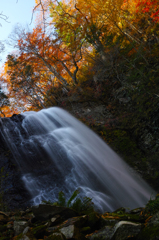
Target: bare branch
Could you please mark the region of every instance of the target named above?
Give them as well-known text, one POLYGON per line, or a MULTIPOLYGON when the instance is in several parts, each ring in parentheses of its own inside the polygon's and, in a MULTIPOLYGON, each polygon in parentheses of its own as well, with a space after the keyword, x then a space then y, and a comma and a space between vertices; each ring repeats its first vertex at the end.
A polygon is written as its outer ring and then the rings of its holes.
MULTIPOLYGON (((5 22, 9 23, 9 22, 8 20, 7 22, 8 18, 7 16, 2 13, 4 12, 1 12, 0 15, 0 19, 4 20, 5 22)), ((1 25, 1 24, 0 23, 0 25, 1 25)))
POLYGON ((41 6, 43 14, 43 20, 45 21, 46 20, 44 15, 45 11, 43 4, 41 0, 39 0, 39 3, 33 8, 31 20, 30 26, 31 25, 33 18, 33 16, 36 10, 39 6, 41 6))

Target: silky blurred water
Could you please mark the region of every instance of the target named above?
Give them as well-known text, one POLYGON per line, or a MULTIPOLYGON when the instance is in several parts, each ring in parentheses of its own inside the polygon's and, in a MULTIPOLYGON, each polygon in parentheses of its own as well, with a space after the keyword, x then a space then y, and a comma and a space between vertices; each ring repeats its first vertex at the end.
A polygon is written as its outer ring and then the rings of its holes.
POLYGON ((72 116, 66 111, 56 107, 47 109, 36 112, 27 112, 23 114, 24 118, 20 130, 18 126, 14 126, 14 134, 5 128, 6 135, 10 142, 11 150, 16 152, 15 156, 23 174, 23 180, 28 190, 31 194, 33 203, 38 204, 44 200, 56 201, 60 190, 64 191, 67 199, 75 189, 80 189, 81 195, 91 197, 96 207, 99 211, 112 211, 120 207, 125 207, 131 209, 138 207, 144 206, 151 197, 155 194, 154 190, 123 161, 103 140, 87 127, 72 116), (13 136, 16 132, 18 141, 13 143, 13 136))

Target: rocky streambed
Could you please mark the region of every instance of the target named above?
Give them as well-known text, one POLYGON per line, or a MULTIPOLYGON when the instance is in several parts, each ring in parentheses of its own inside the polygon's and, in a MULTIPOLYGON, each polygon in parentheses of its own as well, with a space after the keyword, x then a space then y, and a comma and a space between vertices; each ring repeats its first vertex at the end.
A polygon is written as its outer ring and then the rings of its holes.
POLYGON ((24 211, 8 212, 0 212, 0 240, 43 240, 41 239, 50 240, 64 240, 68 239, 73 240, 111 240, 155 240, 159 239, 159 211, 158 201, 158 197, 153 201, 151 200, 145 208, 139 208, 129 211, 123 208, 121 208, 111 213, 107 212, 100 214, 93 210, 86 214, 77 212, 70 208, 56 206, 49 204, 42 204, 28 208, 24 211))

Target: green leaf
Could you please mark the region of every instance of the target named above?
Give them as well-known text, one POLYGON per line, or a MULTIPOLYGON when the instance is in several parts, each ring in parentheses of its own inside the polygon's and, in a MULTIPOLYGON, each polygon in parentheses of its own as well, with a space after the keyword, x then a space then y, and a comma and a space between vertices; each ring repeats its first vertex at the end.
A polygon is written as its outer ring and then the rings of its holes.
POLYGON ((61 206, 65 206, 66 205, 66 201, 65 194, 61 191, 60 193, 59 191, 58 198, 58 205, 61 206))
POLYGON ((70 198, 67 203, 67 207, 71 207, 70 206, 73 200, 75 200, 75 199, 79 193, 79 192, 78 188, 77 190, 75 190, 70 198))

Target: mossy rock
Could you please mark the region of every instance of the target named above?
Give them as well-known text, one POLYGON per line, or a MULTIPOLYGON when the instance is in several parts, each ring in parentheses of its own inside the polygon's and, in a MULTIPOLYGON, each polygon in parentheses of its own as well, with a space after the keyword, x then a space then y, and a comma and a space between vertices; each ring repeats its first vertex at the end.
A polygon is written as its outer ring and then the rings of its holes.
MULTIPOLYGON (((22 240, 26 238, 24 237, 27 237, 31 240, 36 240, 36 239, 32 234, 28 233, 24 235, 22 232, 20 235, 19 233, 19 235, 14 237, 14 240, 22 240)), ((1 240, 1 239, 0 238, 0 240, 1 240)))
POLYGON ((81 228, 79 227, 77 227, 73 224, 68 225, 66 224, 67 225, 60 227, 62 228, 57 229, 55 233, 54 231, 55 234, 57 231, 63 234, 66 238, 67 239, 72 239, 81 240, 85 240, 85 234, 81 232, 81 228))
POLYGON ((140 215, 125 213, 106 213, 101 216, 106 220, 107 219, 115 219, 119 221, 124 220, 133 222, 137 223, 141 223, 145 222, 146 217, 141 215, 140 217, 140 215))
POLYGON ((31 233, 37 238, 43 239, 41 238, 45 237, 43 236, 47 234, 47 230, 46 232, 47 226, 45 225, 42 225, 35 227, 31 229, 31 233))
POLYGON ((0 237, 0 240, 10 240, 10 237, 4 236, 2 237, 0 237))
POLYGON ((88 225, 87 227, 83 227, 81 230, 81 232, 85 234, 89 234, 91 231, 91 229, 88 225))
POLYGON ((153 215, 154 214, 158 212, 159 212, 159 194, 157 194, 156 198, 152 200, 153 199, 150 199, 145 208, 144 213, 147 214, 153 215))
POLYGON ((0 225, 0 233, 2 233, 2 232, 7 230, 7 225, 6 224, 4 225, 0 225))
POLYGON ((94 212, 90 213, 88 216, 88 220, 87 224, 90 228, 94 230, 99 229, 99 226, 100 228, 102 218, 101 217, 98 213, 94 212))
POLYGON ((6 224, 4 225, 0 225, 0 240, 5 239, 9 240, 13 238, 12 237, 14 236, 14 230, 12 229, 8 229, 6 224))
POLYGON ((23 235, 23 233, 20 234, 14 237, 16 238, 13 239, 18 240, 22 239, 23 235))
POLYGON ((57 233, 59 232, 55 233, 54 233, 45 239, 46 240, 66 240, 65 236, 61 233, 57 233))
POLYGON ((158 225, 152 226, 148 226, 143 229, 139 234, 137 238, 137 240, 144 240, 142 239, 147 240, 155 240, 159 239, 159 223, 158 225))

